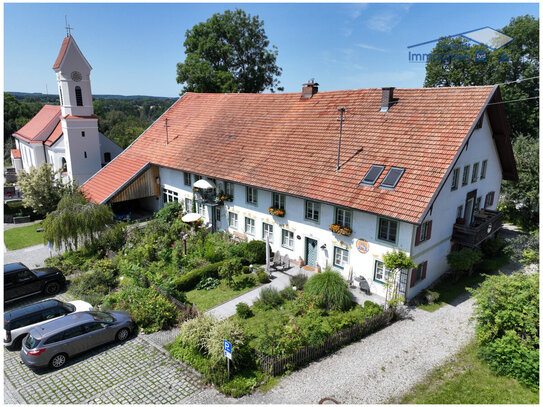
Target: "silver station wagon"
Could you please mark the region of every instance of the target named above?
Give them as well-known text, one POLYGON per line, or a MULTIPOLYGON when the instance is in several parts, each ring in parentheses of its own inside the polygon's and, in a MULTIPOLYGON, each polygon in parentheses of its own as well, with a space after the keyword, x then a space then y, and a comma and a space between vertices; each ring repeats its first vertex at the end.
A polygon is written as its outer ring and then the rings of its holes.
POLYGON ((59 368, 65 365, 68 359, 73 356, 109 342, 126 340, 134 329, 135 325, 129 313, 121 311, 102 312, 96 311, 86 311, 74 313, 47 323, 31 330, 23 341, 21 352, 22 361, 29 367, 42 367, 49 366, 53 368, 59 368))

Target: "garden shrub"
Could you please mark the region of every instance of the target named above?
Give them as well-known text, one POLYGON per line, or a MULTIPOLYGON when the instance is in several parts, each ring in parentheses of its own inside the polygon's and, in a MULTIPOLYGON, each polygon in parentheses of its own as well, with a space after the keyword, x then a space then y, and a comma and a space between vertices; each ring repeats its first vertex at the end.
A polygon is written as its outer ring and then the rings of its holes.
POLYGON ((104 300, 104 308, 127 311, 131 314, 135 322, 147 333, 155 332, 159 330, 168 329, 178 322, 178 318, 176 309, 167 299, 162 296, 153 288, 146 288, 134 286, 127 286, 117 292, 109 295, 104 300))
POLYGON ((249 266, 243 266, 241 270, 243 274, 248 274, 252 273, 252 272, 249 266))
POLYGON ((209 357, 213 359, 219 360, 224 362, 224 345, 223 341, 226 340, 232 344, 233 352, 233 357, 232 361, 234 365, 239 365, 240 359, 243 355, 240 351, 247 342, 244 331, 239 322, 233 319, 226 319, 211 325, 207 342, 206 347, 209 357))
POLYGON ((246 249, 245 258, 250 264, 264 264, 266 261, 266 242, 258 240, 254 240, 247 243, 246 249))
POLYGON ((490 366, 497 373, 511 376, 532 389, 537 390, 539 386, 539 274, 517 274, 510 276, 500 274, 488 277, 476 290, 472 290, 476 303, 475 312, 476 324, 476 333, 480 350, 479 354, 490 366))
POLYGON ((264 271, 259 269, 259 270, 256 271, 256 275, 260 284, 266 284, 270 282, 270 279, 268 274, 264 271))
POLYGON ((330 270, 327 270, 322 273, 313 275, 305 284, 304 288, 307 293, 322 296, 322 305, 328 309, 347 310, 351 308, 352 304, 352 295, 346 282, 340 274, 330 270))
POLYGON ((375 316, 380 315, 383 311, 383 307, 369 300, 364 301, 363 312, 365 318, 371 318, 375 316))
POLYGON ((225 260, 222 264, 219 269, 219 276, 227 281, 227 286, 232 286, 233 278, 241 274, 241 270, 242 266, 241 260, 236 258, 225 260))
POLYGON ((475 265, 474 268, 477 272, 489 274, 498 271, 502 267, 509 263, 509 256, 506 254, 501 254, 500 256, 494 257, 484 259, 480 262, 475 265))
POLYGON ((307 282, 308 278, 305 274, 299 273, 290 278, 290 285, 296 287, 297 290, 303 290, 306 282, 307 282))
POLYGON ((278 290, 272 287, 264 287, 260 292, 260 299, 264 305, 271 307, 277 307, 283 303, 283 299, 281 295, 278 290))
POLYGON ((61 270, 64 276, 66 276, 88 270, 92 263, 93 263, 99 258, 96 254, 79 250, 77 251, 66 251, 65 253, 46 259, 45 262, 46 266, 51 267, 55 267, 61 270))
POLYGON ((484 257, 489 258, 493 257, 498 256, 503 253, 503 249, 505 248, 506 244, 505 240, 501 238, 498 237, 494 238, 488 239, 481 243, 481 249, 484 257))
POLYGON ((216 288, 220 284, 220 280, 212 277, 207 277, 200 280, 200 282, 194 287, 198 290, 205 290, 207 291, 216 288))
POLYGON ((236 313, 240 318, 245 319, 249 318, 253 316, 253 313, 248 304, 244 303, 245 302, 241 302, 236 305, 236 313))
POLYGON ((106 259, 93 262, 92 270, 73 279, 67 291, 73 296, 88 302, 95 306, 100 304, 105 296, 113 289, 117 287, 118 283, 117 278, 118 274, 118 270, 111 260, 106 259))
POLYGON ((256 276, 252 274, 249 275, 245 274, 234 276, 231 284, 231 288, 238 291, 247 288, 254 287, 256 284, 256 276))
POLYGON ((122 249, 126 241, 126 232, 127 224, 123 222, 119 222, 111 225, 107 225, 104 231, 99 236, 99 237, 88 245, 88 251, 105 255, 107 251, 118 252, 122 249))
POLYGON ((172 222, 176 218, 182 216, 183 212, 183 204, 179 202, 169 202, 161 209, 155 213, 154 218, 159 220, 164 223, 168 223, 172 222))
POLYGON ((297 291, 295 290, 291 287, 287 287, 280 291, 280 293, 281 297, 286 301, 295 299, 297 295, 297 291))
POLYGON ((426 289, 423 293, 425 300, 426 298, 427 303, 431 304, 438 300, 439 298, 439 292, 426 289))
POLYGON ((193 347, 207 354, 207 342, 213 325, 217 322, 213 317, 206 314, 202 314, 197 317, 184 322, 181 326, 180 334, 178 338, 183 345, 193 347))
POLYGON ((195 269, 177 278, 174 283, 177 290, 182 291, 189 291, 193 289, 199 282, 202 278, 207 277, 211 277, 218 278, 219 270, 223 263, 222 261, 217 263, 213 263, 197 269, 195 269))
POLYGON ((539 264, 539 233, 537 230, 528 234, 520 235, 508 241, 508 245, 506 252, 511 256, 513 260, 518 261, 524 264, 539 264))
POLYGON ((456 271, 468 271, 477 263, 482 259, 482 252, 479 250, 473 250, 468 248, 464 248, 459 251, 449 253, 447 256, 447 260, 452 269, 456 271))

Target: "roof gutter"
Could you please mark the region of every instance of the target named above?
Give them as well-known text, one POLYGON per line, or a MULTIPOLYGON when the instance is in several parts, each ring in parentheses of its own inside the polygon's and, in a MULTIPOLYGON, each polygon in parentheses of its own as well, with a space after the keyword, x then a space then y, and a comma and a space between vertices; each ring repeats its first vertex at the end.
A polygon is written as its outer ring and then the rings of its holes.
POLYGON ((453 170, 461 155, 466 145, 468 144, 477 123, 485 113, 487 107, 497 90, 499 85, 494 85, 492 90, 485 103, 481 109, 477 117, 473 123, 464 140, 462 144, 458 150, 454 158, 445 175, 439 185, 436 191, 435 191, 426 208, 419 219, 418 224, 422 223, 430 210, 453 170))

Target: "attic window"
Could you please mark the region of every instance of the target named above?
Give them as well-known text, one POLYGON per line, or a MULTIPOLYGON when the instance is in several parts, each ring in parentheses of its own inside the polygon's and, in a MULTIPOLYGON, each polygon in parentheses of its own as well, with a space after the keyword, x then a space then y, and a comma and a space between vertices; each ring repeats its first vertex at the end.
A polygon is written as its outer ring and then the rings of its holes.
POLYGON ((379 177, 383 171, 385 167, 386 166, 380 165, 372 165, 372 166, 366 174, 362 181, 361 180, 360 184, 370 185, 373 185, 379 177))
POLYGON ((387 174, 382 182, 381 181, 380 187, 389 188, 393 188, 396 186, 404 172, 405 172, 405 168, 392 167, 387 174))

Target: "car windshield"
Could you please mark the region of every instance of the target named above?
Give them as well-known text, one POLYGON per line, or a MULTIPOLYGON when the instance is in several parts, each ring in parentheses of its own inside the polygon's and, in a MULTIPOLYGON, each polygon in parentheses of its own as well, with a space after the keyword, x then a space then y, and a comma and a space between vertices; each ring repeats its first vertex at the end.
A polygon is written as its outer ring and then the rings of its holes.
POLYGON ((63 303, 62 305, 65 310, 69 313, 74 312, 76 308, 75 307, 74 305, 67 303, 63 303))
POLYGON ((27 335, 24 341, 24 344, 27 349, 32 349, 36 347, 39 343, 39 340, 35 339, 31 334, 27 335))
POLYGON ((92 311, 88 313, 93 316, 94 320, 100 322, 105 322, 110 323, 115 321, 115 318, 110 314, 105 312, 93 311, 92 311))

